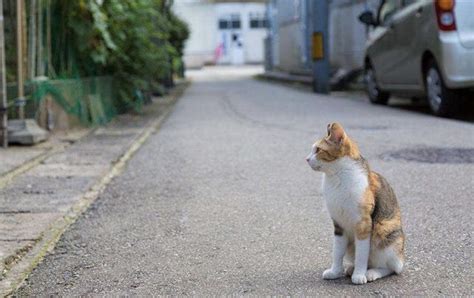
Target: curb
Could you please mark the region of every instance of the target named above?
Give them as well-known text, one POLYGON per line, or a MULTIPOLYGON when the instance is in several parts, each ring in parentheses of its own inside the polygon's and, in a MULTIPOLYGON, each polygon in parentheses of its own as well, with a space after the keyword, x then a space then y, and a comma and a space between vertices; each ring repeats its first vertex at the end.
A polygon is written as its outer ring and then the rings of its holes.
POLYGON ((305 85, 311 86, 313 81, 312 77, 304 75, 294 75, 285 73, 265 72, 261 74, 256 75, 257 79, 267 80, 279 82, 294 83, 299 83, 305 85))
MULTIPOLYGON (((302 75, 281 74, 269 72, 267 73, 259 74, 254 76, 255 79, 270 82, 274 82, 281 83, 289 85, 294 84, 298 84, 307 87, 312 87, 312 78, 302 75)), ((347 79, 336 83, 331 83, 331 92, 358 92, 365 91, 365 85, 357 82, 352 82, 351 79, 347 79)))
MULTIPOLYGON (((153 133, 159 130, 162 124, 172 112, 176 102, 190 84, 189 82, 185 82, 182 87, 176 87, 177 90, 171 96, 172 102, 159 117, 148 125, 139 136, 111 167, 108 172, 81 197, 69 210, 64 216, 54 222, 47 230, 43 232, 39 240, 32 249, 11 268, 0 282, 0 296, 11 296, 21 285, 26 279, 35 267, 41 262, 48 252, 53 251, 62 234, 80 217, 99 196, 100 194, 114 178, 121 174, 128 162, 134 155, 146 142, 153 133)), ((30 167, 25 169, 17 174, 18 175, 26 171, 31 168, 36 164, 40 163, 42 159, 38 157, 36 161, 32 162, 30 167)))

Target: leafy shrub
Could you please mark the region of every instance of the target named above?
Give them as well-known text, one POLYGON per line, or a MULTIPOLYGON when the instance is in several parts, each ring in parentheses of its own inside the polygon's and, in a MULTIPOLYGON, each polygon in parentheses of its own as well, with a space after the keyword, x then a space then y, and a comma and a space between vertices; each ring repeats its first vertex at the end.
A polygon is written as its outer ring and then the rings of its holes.
POLYGON ((77 0, 73 1, 53 0, 52 5, 53 16, 52 33, 55 37, 53 43, 53 65, 57 74, 62 77, 108 75, 113 75, 116 80, 118 94, 124 105, 141 96, 142 92, 150 92, 171 79, 172 75, 181 73, 184 42, 189 36, 188 26, 171 11, 172 1, 160 0, 77 0))

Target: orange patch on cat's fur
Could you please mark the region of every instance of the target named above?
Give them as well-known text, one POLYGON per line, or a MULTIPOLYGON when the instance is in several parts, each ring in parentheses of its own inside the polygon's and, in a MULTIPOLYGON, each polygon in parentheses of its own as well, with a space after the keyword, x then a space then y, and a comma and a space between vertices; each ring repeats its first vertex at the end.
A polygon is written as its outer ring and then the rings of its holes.
POLYGON ((364 194, 360 206, 360 210, 362 219, 357 223, 356 231, 356 235, 358 239, 362 240, 367 238, 371 234, 372 230, 372 218, 371 216, 375 206, 375 194, 376 190, 380 187, 380 183, 376 174, 370 171, 370 168, 368 168, 369 174, 368 176, 369 180, 369 185, 364 194))
POLYGON ((342 126, 338 123, 328 124, 328 133, 326 137, 320 140, 316 143, 316 147, 320 148, 325 151, 317 157, 320 159, 329 162, 342 157, 347 156, 353 159, 357 159, 360 158, 360 153, 357 144, 348 137, 345 132, 342 126))
POLYGON ((343 128, 340 124, 336 122, 328 125, 328 135, 324 140, 330 144, 335 144, 339 145, 337 150, 333 150, 335 157, 340 157, 347 156, 353 159, 357 159, 360 157, 360 153, 357 144, 348 137, 345 132, 343 128))
POLYGON ((375 193, 378 188, 379 190, 380 186, 380 182, 378 177, 377 174, 371 171, 369 173, 369 187, 372 193, 375 193))
POLYGON ((361 220, 357 223, 356 228, 356 235, 357 239, 362 240, 367 238, 371 234, 372 230, 372 219, 371 215, 375 205, 374 200, 374 193, 370 189, 370 187, 368 187, 365 192, 363 196, 362 201, 359 207, 361 214, 361 220))

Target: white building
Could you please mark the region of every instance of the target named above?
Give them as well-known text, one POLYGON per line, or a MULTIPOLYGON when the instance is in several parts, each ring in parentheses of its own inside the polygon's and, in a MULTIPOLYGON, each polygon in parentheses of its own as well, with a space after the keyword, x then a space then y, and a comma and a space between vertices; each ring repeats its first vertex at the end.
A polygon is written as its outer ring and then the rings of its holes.
POLYGON ((175 0, 173 8, 177 15, 188 23, 191 33, 185 47, 184 60, 187 68, 201 67, 206 64, 253 64, 262 63, 264 58, 264 39, 267 33, 266 29, 267 25, 265 1, 240 1, 196 0, 175 0))

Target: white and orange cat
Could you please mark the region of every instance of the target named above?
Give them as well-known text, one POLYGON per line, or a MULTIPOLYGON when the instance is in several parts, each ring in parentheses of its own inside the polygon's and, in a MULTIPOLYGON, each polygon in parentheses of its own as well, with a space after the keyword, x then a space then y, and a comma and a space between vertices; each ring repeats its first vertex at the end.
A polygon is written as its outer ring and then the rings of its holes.
POLYGON ((349 138, 340 123, 332 123, 327 126, 327 136, 315 142, 310 153, 306 159, 313 170, 324 172, 322 188, 322 193, 334 225, 334 237, 332 266, 323 273, 323 279, 337 279, 345 275, 350 276, 354 284, 364 284, 394 273, 399 274, 403 270, 404 256, 404 245, 405 239, 401 223, 400 211, 394 191, 383 177, 370 169, 367 162, 360 153, 356 143, 349 138), (344 256, 350 265, 344 271, 343 262, 344 256))

